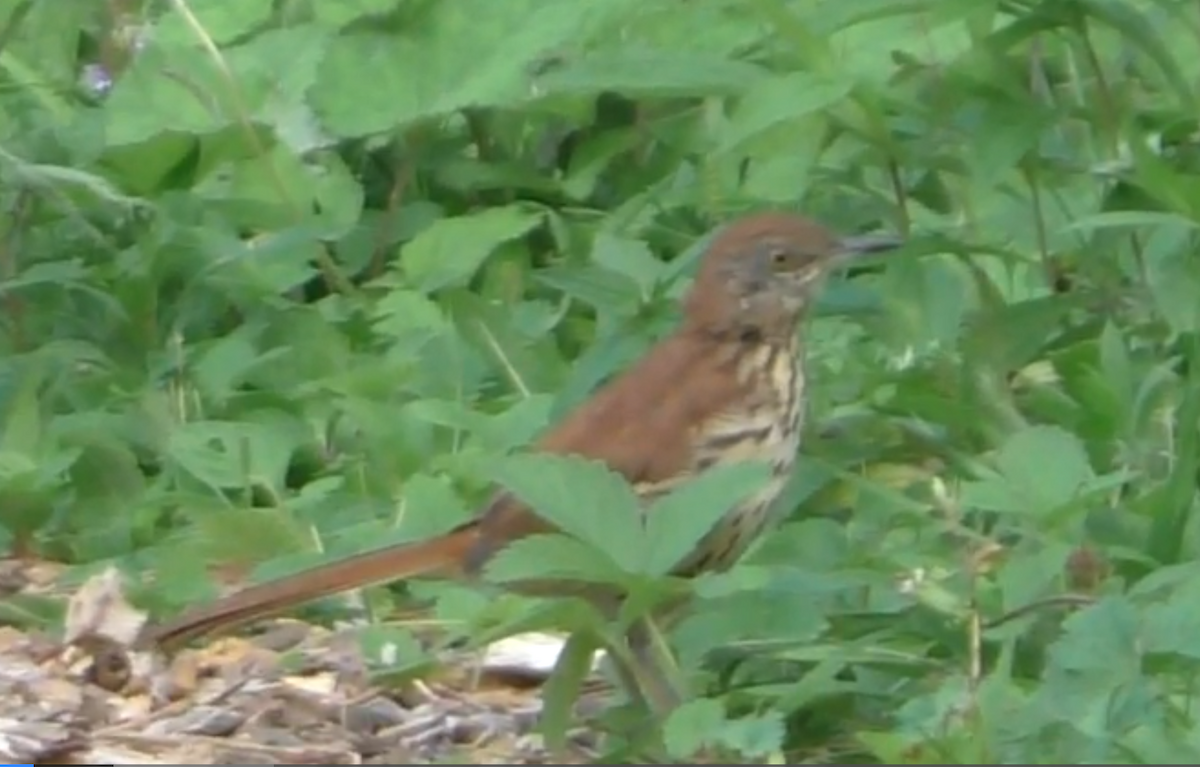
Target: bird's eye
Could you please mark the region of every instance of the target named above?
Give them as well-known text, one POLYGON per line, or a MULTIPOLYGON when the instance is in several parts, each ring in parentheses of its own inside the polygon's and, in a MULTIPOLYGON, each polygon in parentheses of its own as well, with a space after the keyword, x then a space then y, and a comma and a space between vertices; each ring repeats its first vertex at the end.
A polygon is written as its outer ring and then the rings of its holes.
POLYGON ((792 264, 794 259, 794 254, 786 248, 782 247, 778 247, 771 249, 768 253, 768 259, 773 268, 785 268, 792 264))

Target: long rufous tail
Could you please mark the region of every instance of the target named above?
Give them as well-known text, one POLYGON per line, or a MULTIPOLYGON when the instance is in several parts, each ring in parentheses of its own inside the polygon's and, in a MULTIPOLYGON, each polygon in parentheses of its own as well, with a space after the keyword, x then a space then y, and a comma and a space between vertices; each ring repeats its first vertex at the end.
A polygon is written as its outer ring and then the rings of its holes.
POLYGON ((171 649, 197 638, 270 616, 307 602, 353 589, 422 575, 439 574, 454 576, 462 572, 462 563, 476 540, 475 524, 468 524, 449 533, 427 541, 396 545, 360 554, 261 584, 251 586, 210 603, 193 608, 166 622, 146 625, 139 637, 138 646, 171 649))

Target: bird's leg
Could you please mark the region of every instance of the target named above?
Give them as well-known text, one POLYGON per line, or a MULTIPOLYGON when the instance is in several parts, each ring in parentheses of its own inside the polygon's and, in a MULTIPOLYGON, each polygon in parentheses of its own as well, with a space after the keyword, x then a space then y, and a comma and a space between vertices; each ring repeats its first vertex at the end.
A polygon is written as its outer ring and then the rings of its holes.
POLYGON ((686 689, 681 672, 659 628, 649 615, 634 620, 627 633, 631 664, 644 696, 657 714, 665 716, 680 706, 686 698, 686 689))
POLYGON ((647 699, 638 676, 637 668, 631 652, 620 651, 625 648, 617 648, 607 653, 607 659, 617 679, 618 684, 625 692, 630 701, 640 706, 646 706, 650 703, 647 699))

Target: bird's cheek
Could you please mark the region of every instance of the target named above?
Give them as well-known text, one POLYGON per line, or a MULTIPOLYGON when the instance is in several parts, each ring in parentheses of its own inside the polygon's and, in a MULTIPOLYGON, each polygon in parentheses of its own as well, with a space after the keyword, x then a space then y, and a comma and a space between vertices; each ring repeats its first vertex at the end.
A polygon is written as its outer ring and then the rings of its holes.
POLYGON ((802 301, 807 296, 811 289, 813 283, 819 276, 817 272, 809 271, 800 271, 791 275, 784 288, 784 292, 789 299, 802 301))
POLYGON ((807 293, 801 286, 793 285, 789 285, 789 289, 782 291, 779 297, 779 301, 787 313, 796 313, 803 307, 807 293))

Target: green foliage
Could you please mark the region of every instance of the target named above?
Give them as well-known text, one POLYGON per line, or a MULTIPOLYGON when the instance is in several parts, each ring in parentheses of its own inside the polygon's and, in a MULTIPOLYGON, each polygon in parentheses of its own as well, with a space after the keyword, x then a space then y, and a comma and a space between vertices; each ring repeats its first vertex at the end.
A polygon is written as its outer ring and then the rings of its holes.
MULTIPOLYGON (((278 568, 443 531, 466 518, 498 482, 565 530, 515 545, 494 562, 493 580, 560 574, 621 585, 634 595, 623 621, 684 588, 696 597, 671 637, 695 696, 661 726, 664 748, 679 759, 701 747, 771 762, 1194 764, 1200 751, 1193 695, 1200 404, 1200 195, 1195 56, 1200 10, 1174 0, 702 0, 464 0, 5 2, 0 8, 0 541, 13 550, 92 568, 111 561, 156 573, 145 601, 167 610, 212 589, 198 574, 214 564, 278 568), (800 208, 842 231, 897 230, 913 237, 905 253, 830 284, 807 328, 811 414, 802 460, 780 510, 785 522, 738 567, 685 586, 660 577, 753 477, 737 473, 678 488, 643 526, 627 486, 600 466, 512 454, 665 331, 704 237, 732 214, 767 207, 800 208)), ((461 587, 410 586, 477 643, 532 625, 598 627, 608 620, 561 604, 464 598, 461 587)), ((581 634, 548 695, 569 701, 593 637, 581 634)), ((15 598, 0 604, 0 621, 37 624, 57 620, 50 605, 15 598)))

